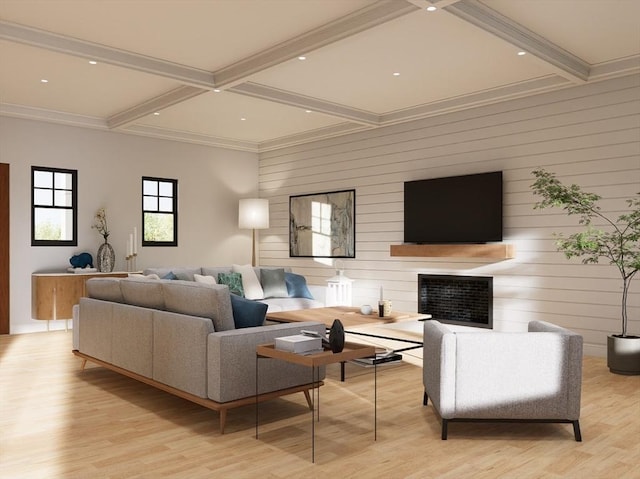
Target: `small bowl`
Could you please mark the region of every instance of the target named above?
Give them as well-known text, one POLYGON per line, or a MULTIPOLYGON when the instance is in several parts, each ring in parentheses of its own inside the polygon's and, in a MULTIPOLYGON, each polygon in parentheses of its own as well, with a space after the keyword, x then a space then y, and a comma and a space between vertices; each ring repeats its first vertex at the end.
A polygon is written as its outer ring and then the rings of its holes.
POLYGON ((366 305, 362 305, 360 308, 360 312, 364 315, 369 315, 371 314, 373 310, 371 306, 367 304, 366 305))

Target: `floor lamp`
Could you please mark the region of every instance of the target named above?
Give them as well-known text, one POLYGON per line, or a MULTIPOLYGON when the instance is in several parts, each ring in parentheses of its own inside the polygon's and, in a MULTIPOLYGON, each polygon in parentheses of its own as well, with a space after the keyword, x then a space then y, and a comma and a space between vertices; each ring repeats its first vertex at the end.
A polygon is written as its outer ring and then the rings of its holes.
POLYGON ((239 203, 239 208, 238 225, 240 229, 252 229, 252 266, 256 266, 256 247, 255 230, 269 228, 269 203, 267 199, 241 199, 239 203))

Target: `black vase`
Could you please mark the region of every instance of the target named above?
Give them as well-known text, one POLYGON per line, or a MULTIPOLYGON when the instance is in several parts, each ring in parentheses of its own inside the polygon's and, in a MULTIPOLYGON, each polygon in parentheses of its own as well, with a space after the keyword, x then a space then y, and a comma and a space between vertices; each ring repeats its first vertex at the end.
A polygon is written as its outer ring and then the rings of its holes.
POLYGON ((343 325, 339 319, 335 319, 332 324, 329 334, 329 346, 332 352, 337 353, 341 352, 344 348, 345 338, 345 333, 343 325))

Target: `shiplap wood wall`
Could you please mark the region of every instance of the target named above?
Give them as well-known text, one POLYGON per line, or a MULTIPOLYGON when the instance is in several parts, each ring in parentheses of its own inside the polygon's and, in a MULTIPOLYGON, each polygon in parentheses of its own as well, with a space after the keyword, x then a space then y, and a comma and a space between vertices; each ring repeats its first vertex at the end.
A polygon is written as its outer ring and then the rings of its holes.
MULTIPOLYGON (((533 181, 532 170, 540 166, 556 173, 563 182, 576 183, 602 196, 603 211, 617 217, 625 206, 624 200, 640 190, 640 76, 634 75, 364 132, 260 154, 259 181, 260 196, 270 200, 271 228, 260 233, 260 264, 265 265, 286 265, 307 276, 309 283, 321 285, 336 272, 327 259, 289 258, 288 237, 288 196, 354 188, 356 192, 356 258, 344 260, 345 274, 354 280, 354 305, 376 304, 380 285, 397 310, 417 311, 417 273, 480 275, 494 276, 494 329, 509 331, 525 330, 528 321, 536 319, 550 321, 578 331, 584 336, 586 354, 605 355, 607 333, 620 333, 621 282, 616 268, 606 264, 583 265, 577 260, 568 261, 555 248, 552 232, 570 233, 577 230, 577 219, 568 217, 559 210, 533 210, 536 199, 529 189, 533 181), (388 246, 403 243, 403 181, 497 170, 504 171, 504 241, 516 245, 516 259, 497 262, 458 258, 391 258, 388 246)), ((630 332, 640 333, 640 278, 632 285, 629 301, 630 332)))

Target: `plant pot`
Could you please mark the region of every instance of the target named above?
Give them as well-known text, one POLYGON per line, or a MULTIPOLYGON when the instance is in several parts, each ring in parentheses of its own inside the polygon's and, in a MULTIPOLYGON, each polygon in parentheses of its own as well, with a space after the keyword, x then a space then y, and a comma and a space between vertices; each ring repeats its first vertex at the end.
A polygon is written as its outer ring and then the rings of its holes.
POLYGON ((640 336, 628 336, 624 337, 617 335, 611 335, 607 337, 607 365, 612 373, 626 375, 640 375, 640 336))

